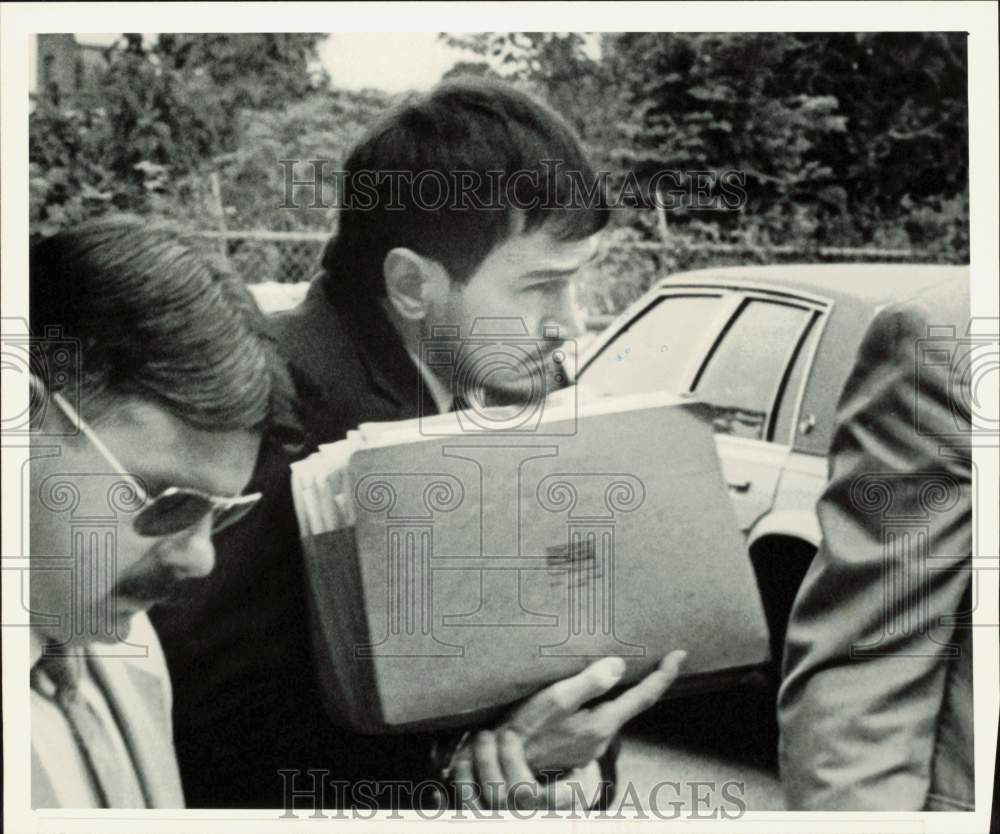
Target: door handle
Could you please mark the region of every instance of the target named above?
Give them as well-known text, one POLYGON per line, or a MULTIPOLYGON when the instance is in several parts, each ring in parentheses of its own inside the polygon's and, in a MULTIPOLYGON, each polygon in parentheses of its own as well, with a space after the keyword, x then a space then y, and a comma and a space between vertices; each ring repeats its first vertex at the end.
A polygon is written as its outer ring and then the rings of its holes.
POLYGON ((731 491, 738 493, 747 493, 752 485, 751 481, 747 480, 736 483, 729 482, 728 486, 731 491))

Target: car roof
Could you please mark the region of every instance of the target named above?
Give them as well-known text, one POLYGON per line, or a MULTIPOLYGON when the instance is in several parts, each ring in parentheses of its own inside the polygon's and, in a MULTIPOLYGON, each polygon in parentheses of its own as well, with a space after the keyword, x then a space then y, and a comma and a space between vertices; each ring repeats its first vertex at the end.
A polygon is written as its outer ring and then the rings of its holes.
POLYGON ((904 300, 926 288, 968 271, 968 265, 936 264, 835 263, 831 264, 788 264, 706 268, 673 274, 657 282, 656 287, 668 287, 675 284, 710 284, 717 281, 733 284, 766 283, 790 290, 823 296, 835 301, 848 297, 874 306, 904 300))

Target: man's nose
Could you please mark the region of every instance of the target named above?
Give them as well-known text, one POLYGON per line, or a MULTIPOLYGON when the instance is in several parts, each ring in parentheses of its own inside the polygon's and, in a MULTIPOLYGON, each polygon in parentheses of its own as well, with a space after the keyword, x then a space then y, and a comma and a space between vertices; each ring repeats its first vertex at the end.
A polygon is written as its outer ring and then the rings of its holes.
POLYGON ((550 310, 545 322, 545 336, 554 336, 563 341, 578 338, 583 334, 584 330, 583 312, 577 303, 575 292, 569 291, 562 294, 558 304, 550 310))
POLYGON ((215 553, 211 535, 213 518, 210 513, 187 533, 173 536, 164 541, 160 549, 160 555, 163 562, 173 567, 179 578, 188 579, 200 578, 208 575, 213 570, 215 562, 215 553))

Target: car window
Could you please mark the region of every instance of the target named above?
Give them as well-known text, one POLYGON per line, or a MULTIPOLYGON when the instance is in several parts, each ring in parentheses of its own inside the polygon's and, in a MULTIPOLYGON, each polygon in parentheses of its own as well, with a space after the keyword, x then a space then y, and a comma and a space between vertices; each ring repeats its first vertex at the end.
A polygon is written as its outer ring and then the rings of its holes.
POLYGON ((659 391, 680 392, 687 382, 682 377, 702 339, 707 328, 711 327, 721 308, 721 295, 670 295, 661 299, 607 344, 580 375, 579 385, 588 392, 615 395, 659 391))
POLYGON ((770 411, 793 351, 810 314, 809 309, 762 300, 749 300, 743 306, 718 343, 696 381, 694 392, 697 398, 713 409, 713 424, 717 432, 754 439, 765 439, 770 411))
POLYGON ((821 329, 818 315, 814 315, 807 327, 807 331, 802 338, 794 360, 793 366, 784 387, 776 415, 773 436, 774 441, 780 443, 793 443, 793 423, 795 412, 808 364, 816 341, 821 329))

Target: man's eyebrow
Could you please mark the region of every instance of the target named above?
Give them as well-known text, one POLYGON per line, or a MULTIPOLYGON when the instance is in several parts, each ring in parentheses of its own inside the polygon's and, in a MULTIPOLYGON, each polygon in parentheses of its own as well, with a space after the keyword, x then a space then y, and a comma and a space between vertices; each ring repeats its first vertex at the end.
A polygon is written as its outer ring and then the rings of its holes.
POLYGON ((154 497, 171 487, 196 489, 208 493, 213 493, 208 485, 200 480, 194 481, 190 476, 186 476, 169 468, 163 469, 158 467, 150 469, 140 477, 145 487, 149 492, 150 496, 154 497))
POLYGON ((157 475, 151 476, 142 476, 136 475, 135 477, 139 480, 150 497, 156 497, 171 485, 168 481, 157 475))
POLYGON ((571 276, 581 269, 597 260, 601 253, 599 249, 594 251, 586 260, 575 266, 562 269, 556 268, 546 268, 529 271, 521 276, 522 279, 555 278, 571 276))

